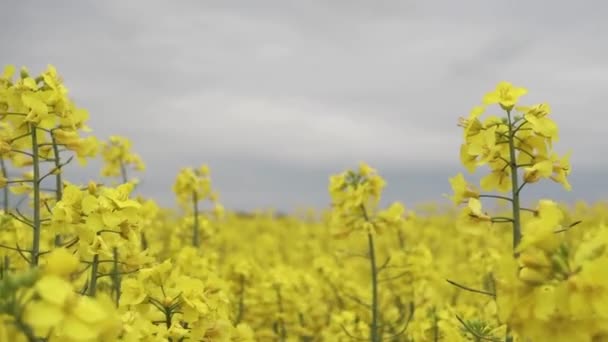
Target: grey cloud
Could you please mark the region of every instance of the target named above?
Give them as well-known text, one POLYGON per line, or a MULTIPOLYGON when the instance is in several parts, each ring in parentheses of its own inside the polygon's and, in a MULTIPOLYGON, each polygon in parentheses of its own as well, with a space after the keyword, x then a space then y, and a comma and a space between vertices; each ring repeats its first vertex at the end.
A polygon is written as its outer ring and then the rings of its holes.
MULTIPOLYGON (((237 208, 274 205, 285 209, 299 203, 322 204, 327 175, 365 160, 388 173, 391 182, 416 191, 387 190, 413 200, 435 199, 440 187, 458 168, 459 129, 455 125, 458 116, 465 115, 498 81, 505 80, 530 88, 525 102, 550 102, 562 131, 562 141, 556 146, 560 152, 572 148, 574 165, 587 174, 608 170, 608 163, 590 152, 608 149, 604 136, 608 133, 604 112, 604 92, 608 83, 608 50, 596 40, 608 27, 603 17, 607 5, 601 2, 490 2, 478 0, 465 2, 353 1, 224 1, 210 2, 120 1, 39 2, 11 2, 9 11, 0 11, 4 29, 0 33, 3 63, 24 64, 39 72, 48 62, 57 65, 78 104, 90 110, 92 128, 101 137, 117 134, 129 136, 149 167, 141 190, 172 204, 171 183, 179 167, 209 163, 226 201, 237 208)), ((579 178, 580 197, 598 197, 598 190, 579 178)), ((81 179, 98 176, 92 167, 70 174, 81 179)))

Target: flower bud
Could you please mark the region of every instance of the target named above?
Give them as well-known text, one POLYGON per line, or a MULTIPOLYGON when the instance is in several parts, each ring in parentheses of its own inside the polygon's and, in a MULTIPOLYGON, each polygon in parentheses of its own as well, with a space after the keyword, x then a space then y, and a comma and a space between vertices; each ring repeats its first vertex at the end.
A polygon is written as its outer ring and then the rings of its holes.
POLYGON ((530 184, 538 182, 541 178, 539 173, 538 170, 531 168, 525 168, 524 174, 523 177, 525 182, 530 184))
POLYGON ((539 285, 545 282, 549 279, 547 272, 543 272, 529 267, 523 267, 519 272, 519 279, 531 285, 539 285))
POLYGON ((12 148, 9 142, 8 142, 4 140, 0 141, 0 155, 4 155, 5 154, 11 152, 12 148))
POLYGON ((0 283, 0 288, 6 292, 4 293, 9 293, 13 292, 19 288, 24 287, 29 287, 34 284, 38 277, 38 273, 37 269, 31 269, 15 274, 10 274, 5 277, 0 283))
POLYGON ((162 302, 163 306, 166 308, 171 307, 173 303, 173 299, 169 297, 165 297, 162 302))
POLYGON ((525 267, 534 268, 538 268, 551 267, 551 262, 545 253, 541 250, 537 249, 523 251, 519 257, 519 262, 521 266, 525 267))
POLYGON ((89 181, 87 189, 88 191, 91 195, 95 195, 97 192, 97 184, 95 182, 91 181, 89 181))
POLYGON ((553 255, 551 259, 554 270, 559 274, 569 274, 570 272, 570 268, 566 259, 564 256, 559 255, 555 254, 557 255, 553 255))
POLYGON ((25 79, 29 77, 30 77, 28 69, 25 67, 21 67, 20 71, 20 75, 21 79, 25 79))
POLYGON ((53 147, 50 145, 39 146, 39 152, 41 157, 51 159, 53 158, 53 147))

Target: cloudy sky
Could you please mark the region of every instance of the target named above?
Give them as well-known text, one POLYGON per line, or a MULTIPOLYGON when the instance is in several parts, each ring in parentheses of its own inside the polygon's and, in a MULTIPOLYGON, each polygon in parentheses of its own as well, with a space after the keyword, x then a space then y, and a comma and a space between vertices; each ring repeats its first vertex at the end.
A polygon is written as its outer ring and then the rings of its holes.
MULTIPOLYGON (((608 89, 608 46, 600 42, 608 31, 605 2, 533 1, 278 1, 20 1, 6 0, 0 13, 0 62, 27 66, 36 73, 50 63, 57 67, 77 104, 90 110, 92 127, 98 136, 121 135, 129 137, 148 165, 141 191, 168 206, 175 203, 170 189, 179 167, 208 163, 225 205, 231 208, 273 207, 287 210, 300 206, 326 206, 328 176, 365 160, 375 167, 388 179, 387 200, 402 200, 408 205, 442 199, 441 195, 450 191, 447 178, 460 171, 458 156, 461 133, 456 124, 458 117, 465 114, 502 79, 529 88, 526 103, 549 102, 562 132, 558 152, 573 151, 572 193, 566 193, 553 183, 538 187, 532 196, 549 195, 569 202, 577 198, 593 200, 607 196, 608 158, 606 96, 608 89)), ((70 170, 70 175, 83 180, 97 176, 95 162, 85 170, 70 170)))

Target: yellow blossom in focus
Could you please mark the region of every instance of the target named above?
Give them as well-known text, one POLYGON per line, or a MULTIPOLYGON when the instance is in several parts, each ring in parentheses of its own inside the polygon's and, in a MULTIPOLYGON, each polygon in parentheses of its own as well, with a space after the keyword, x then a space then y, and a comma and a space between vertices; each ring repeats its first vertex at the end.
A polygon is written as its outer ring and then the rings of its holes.
POLYGON ((491 92, 486 94, 483 99, 484 104, 494 104, 498 103, 504 108, 510 110, 517 102, 519 98, 527 93, 527 89, 513 86, 511 83, 502 81, 498 84, 495 90, 491 92))
POLYGON ((55 275, 61 277, 66 277, 70 275, 75 272, 78 268, 79 264, 79 260, 74 255, 64 248, 57 248, 50 252, 48 256, 46 256, 46 263, 44 267, 45 274, 55 275))

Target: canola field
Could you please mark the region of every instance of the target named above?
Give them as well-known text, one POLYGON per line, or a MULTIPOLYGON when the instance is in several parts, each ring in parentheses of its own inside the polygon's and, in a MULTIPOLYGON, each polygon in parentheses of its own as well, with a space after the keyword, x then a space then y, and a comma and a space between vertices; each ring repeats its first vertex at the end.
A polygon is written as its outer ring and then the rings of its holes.
POLYGON ((482 175, 480 184, 470 184, 462 173, 444 180, 454 207, 446 212, 432 208, 417 213, 399 201, 383 208, 379 203, 386 184, 379 171, 364 163, 328 176, 328 197, 333 205, 323 210, 280 216, 262 212, 245 216, 223 208, 205 162, 182 169, 175 177, 173 189, 181 210, 161 208, 153 199, 135 195, 138 182, 131 175, 146 168, 127 138, 115 136, 102 142, 87 128, 88 112, 73 102, 58 72, 50 65, 41 75, 31 75, 26 68, 5 67, 0 77, 0 185, 3 199, 0 218, 0 341, 235 341, 371 341, 526 341, 608 342, 608 228, 605 223, 607 208, 601 204, 567 207, 548 198, 529 208, 522 205, 528 188, 547 181, 569 191, 570 157, 552 149, 558 137, 558 124, 551 119, 549 104, 525 104, 526 89, 503 81, 480 98, 466 118, 454 117, 463 139, 452 144, 466 170, 482 175), (76 184, 63 177, 63 171, 101 156, 104 168, 86 184, 76 184), (503 209, 489 212, 486 208, 498 201, 503 209))

